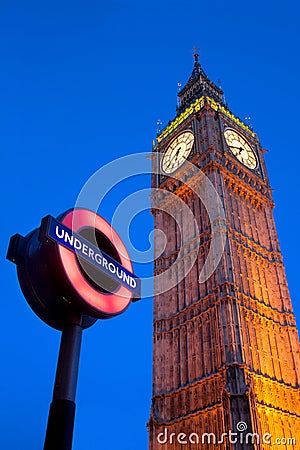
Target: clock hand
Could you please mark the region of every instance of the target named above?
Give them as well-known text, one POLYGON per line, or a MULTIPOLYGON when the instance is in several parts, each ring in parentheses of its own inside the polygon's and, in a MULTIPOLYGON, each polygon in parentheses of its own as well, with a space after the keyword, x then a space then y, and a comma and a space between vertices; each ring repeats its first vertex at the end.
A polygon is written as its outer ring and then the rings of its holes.
POLYGON ((179 147, 174 157, 176 158, 179 153, 179 152, 181 148, 182 147, 179 147))
POLYGON ((229 148, 235 148, 239 150, 239 153, 241 153, 241 151, 245 150, 241 147, 232 146, 229 148))
POLYGON ((171 156, 171 157, 169 161, 167 166, 165 167, 169 170, 172 169, 174 167, 174 163, 173 160, 176 159, 181 149, 181 147, 179 147, 174 155, 174 156, 169 155, 171 156))

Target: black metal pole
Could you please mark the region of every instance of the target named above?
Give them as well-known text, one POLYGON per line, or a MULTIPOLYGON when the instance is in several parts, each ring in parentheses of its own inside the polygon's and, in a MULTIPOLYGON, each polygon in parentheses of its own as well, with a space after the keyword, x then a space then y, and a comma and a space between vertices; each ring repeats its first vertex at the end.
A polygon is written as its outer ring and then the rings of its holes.
POLYGON ((53 393, 53 397, 49 412, 47 428, 44 446, 44 450, 72 450, 72 444, 76 404, 75 402, 79 363, 82 335, 81 316, 65 327, 62 332, 54 388, 53 393))

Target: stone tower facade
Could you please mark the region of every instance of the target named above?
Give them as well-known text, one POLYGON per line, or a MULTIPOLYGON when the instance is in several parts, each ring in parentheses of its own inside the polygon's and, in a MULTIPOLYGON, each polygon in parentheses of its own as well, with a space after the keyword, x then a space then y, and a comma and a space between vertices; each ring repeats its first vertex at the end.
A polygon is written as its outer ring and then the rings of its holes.
POLYGON ((275 449, 280 444, 281 449, 300 449, 300 349, 298 335, 273 216, 274 203, 264 160, 264 151, 254 131, 234 115, 225 104, 222 90, 207 78, 195 53, 194 67, 190 78, 179 94, 179 104, 176 117, 157 137, 157 142, 153 149, 153 213, 155 230, 162 230, 168 239, 162 251, 159 234, 156 240, 154 318, 153 353, 153 396, 149 425, 149 450, 174 449, 275 449), (199 196, 181 180, 187 180, 200 186, 203 172, 211 182, 222 204, 225 224, 223 231, 225 238, 224 248, 217 267, 204 281, 198 281, 212 243, 213 228, 207 208, 199 196), (188 225, 182 204, 171 206, 175 195, 192 211, 197 226, 188 225), (168 277, 178 277, 178 283, 162 288, 160 275, 166 273, 177 262, 178 266, 168 277), (202 171, 191 176, 186 160, 202 171), (182 278, 177 276, 187 265, 193 255, 193 262, 182 278), (183 238, 183 226, 189 228, 189 239, 183 238), (167 208, 164 192, 172 194, 167 208), (190 244, 196 237, 199 241, 196 247, 190 244), (176 218, 172 217, 172 208, 176 210, 176 218))

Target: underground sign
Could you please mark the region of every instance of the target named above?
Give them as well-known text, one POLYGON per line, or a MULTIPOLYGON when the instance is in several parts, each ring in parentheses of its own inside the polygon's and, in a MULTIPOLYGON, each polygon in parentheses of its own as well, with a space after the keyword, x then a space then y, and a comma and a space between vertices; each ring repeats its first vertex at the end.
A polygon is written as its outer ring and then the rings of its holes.
POLYGON ((55 328, 62 329, 74 310, 83 312, 83 327, 91 326, 98 318, 107 319, 120 314, 127 309, 131 301, 135 301, 140 298, 141 286, 140 280, 133 272, 131 260, 122 241, 117 233, 104 218, 92 211, 80 208, 67 211, 56 218, 49 216, 42 219, 41 226, 24 237, 18 234, 11 238, 7 257, 16 264, 21 288, 30 306, 42 320, 55 328))

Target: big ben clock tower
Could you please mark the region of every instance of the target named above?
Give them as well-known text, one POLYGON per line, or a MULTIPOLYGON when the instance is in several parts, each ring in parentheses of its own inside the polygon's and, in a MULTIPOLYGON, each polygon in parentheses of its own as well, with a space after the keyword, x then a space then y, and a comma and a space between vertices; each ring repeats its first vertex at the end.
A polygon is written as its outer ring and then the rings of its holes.
POLYGON ((172 449, 275 449, 300 449, 300 351, 298 335, 273 216, 272 194, 264 160, 264 151, 256 134, 230 111, 223 100, 223 92, 205 75, 195 51, 193 71, 188 81, 178 94, 180 100, 175 119, 157 136, 157 142, 153 149, 153 213, 155 230, 161 230, 165 235, 164 247, 160 249, 160 234, 156 239, 155 278, 153 356, 153 396, 149 427, 149 450, 172 449), (223 231, 225 238, 223 250, 214 271, 205 278, 200 276, 212 243, 213 228, 207 206, 189 186, 189 163, 199 171, 193 174, 193 184, 201 186, 204 176, 208 178, 222 206, 224 223, 223 231), (172 207, 166 208, 163 191, 178 197, 192 213, 197 226, 189 225, 181 206, 176 206, 176 221, 171 213, 172 207), (176 262, 178 282, 163 289, 160 276, 170 270, 176 262), (192 252, 195 258, 183 277, 178 276, 179 267, 187 267, 192 252), (191 236, 186 240, 181 229, 185 222, 191 236), (190 243, 197 238, 197 253, 190 243))

